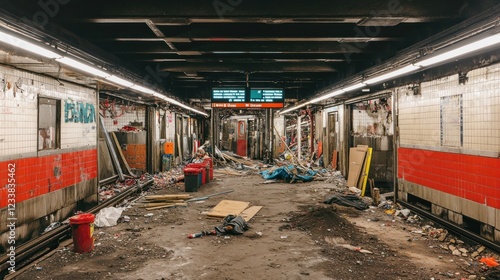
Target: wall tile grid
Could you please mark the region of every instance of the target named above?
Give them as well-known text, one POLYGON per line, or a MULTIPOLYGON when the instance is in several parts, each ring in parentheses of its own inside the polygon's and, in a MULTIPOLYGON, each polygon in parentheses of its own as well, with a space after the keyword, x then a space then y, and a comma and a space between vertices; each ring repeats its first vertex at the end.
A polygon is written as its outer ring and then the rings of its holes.
POLYGON ((459 85, 458 75, 450 76, 421 84, 421 95, 410 94, 403 88, 398 88, 399 110, 399 124, 401 145, 441 146, 440 135, 440 107, 441 97, 462 94, 463 106, 463 149, 471 151, 488 152, 500 152, 500 89, 500 64, 475 70, 468 73, 468 82, 464 85, 459 85))
MULTIPOLYGON (((110 112, 105 110, 103 111, 101 106, 100 114, 105 116, 104 123, 106 128, 109 132, 114 131, 118 131, 125 126, 129 126, 131 122, 142 122, 144 127, 146 125, 145 121, 146 121, 146 106, 134 106, 136 107, 129 106, 115 105, 114 113, 116 117, 112 119, 110 112)), ((100 101, 102 104, 103 100, 100 101)))
MULTIPOLYGON (((16 203, 38 196, 97 177, 97 149, 89 149, 70 153, 40 157, 18 159, 4 162, 0 162, 0 169, 3 173, 0 177, 0 186, 4 186, 8 184, 7 170, 9 164, 15 164, 16 196, 16 203)), ((7 188, 2 187, 0 190, 0 197, 4 198, 8 196, 7 188)), ((0 203, 0 208, 6 207, 7 200, 1 198, 0 203)))
MULTIPOLYGON (((380 99, 374 99, 369 101, 369 103, 361 103, 353 105, 353 132, 357 135, 369 135, 376 136, 393 135, 393 130, 392 119, 390 115, 390 111, 388 111, 385 105, 383 106, 380 105, 380 99)), ((392 102, 389 98, 389 104, 392 102)))
POLYGON ((166 111, 166 138, 167 142, 175 142, 176 137, 175 132, 175 113, 170 111, 166 111))
POLYGON ((64 109, 64 105, 65 101, 87 103, 95 106, 95 93, 93 90, 69 84, 62 86, 54 79, 37 75, 27 72, 4 67, 0 67, 0 80, 4 81, 0 88, 0 140, 0 157, 4 157, 12 155, 17 155, 37 152, 38 133, 37 120, 37 97, 42 96, 61 100, 61 148, 73 148, 95 146, 96 131, 95 122, 89 123, 66 123, 64 119, 65 114, 64 109))
POLYGON ((500 177, 497 173, 500 168, 500 159, 495 158, 470 155, 423 150, 407 148, 398 148, 398 178, 466 199, 498 209, 500 208, 500 177))
MULTIPOLYGON (((95 100, 96 94, 94 90, 67 83, 63 86, 53 79, 27 72, 0 66, 0 91, 0 160, 0 191, 0 197, 4 198, 7 194, 6 186, 8 177, 7 168, 8 164, 15 163, 16 167, 15 175, 16 181, 16 203, 27 199, 83 181, 95 178, 97 174, 96 130, 96 120, 89 118, 87 124, 77 118, 66 121, 65 116, 65 102, 86 106, 88 116, 92 116, 91 107, 95 108, 95 100), (43 151, 44 156, 38 156, 38 95, 61 100, 61 151, 56 155, 47 155, 51 151, 43 151), (65 149, 69 149, 67 153, 59 153, 65 149)), ((0 208, 5 206, 6 201, 1 199, 0 208)))
POLYGON ((139 169, 145 171, 146 169, 146 145, 142 144, 127 144, 126 149, 123 150, 123 153, 127 162, 130 167, 130 168, 134 168, 139 169))

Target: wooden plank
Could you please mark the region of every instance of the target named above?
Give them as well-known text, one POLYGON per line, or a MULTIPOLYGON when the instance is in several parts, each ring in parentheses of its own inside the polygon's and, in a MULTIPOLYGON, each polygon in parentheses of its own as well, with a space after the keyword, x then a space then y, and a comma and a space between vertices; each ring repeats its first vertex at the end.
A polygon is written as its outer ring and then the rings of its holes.
POLYGON ((188 199, 192 198, 192 196, 188 194, 174 194, 170 195, 149 195, 144 198, 148 200, 161 199, 188 199))
POLYGON ((366 170, 367 169, 368 159, 370 158, 371 161, 371 149, 373 148, 368 148, 365 158, 363 166, 361 170, 360 177, 357 187, 358 189, 362 189, 365 175, 368 176, 368 174, 366 170))
POLYGON ((240 213, 240 216, 246 221, 248 221, 254 217, 263 207, 264 206, 251 206, 240 213))
POLYGON ((228 215, 238 215, 242 212, 247 208, 249 207, 250 203, 250 202, 237 201, 229 200, 223 200, 218 204, 208 213, 207 212, 207 216, 212 217, 218 217, 223 218, 227 216, 228 215))
POLYGON ((362 189, 361 187, 362 192, 361 195, 364 196, 365 194, 368 176, 369 174, 371 162, 373 148, 368 148, 367 156, 365 161, 365 165, 366 167, 364 170, 364 172, 362 180, 362 189))
POLYGON ((167 208, 178 207, 178 206, 183 207, 187 207, 187 203, 174 203, 176 204, 171 204, 162 206, 158 206, 154 207, 146 208, 146 210, 155 210, 167 208))
POLYGON ((131 171, 131 169, 129 165, 124 155, 119 142, 116 136, 115 132, 110 132, 114 141, 116 148, 119 153, 121 160, 125 168, 129 174, 129 175, 134 176, 136 175, 131 171))

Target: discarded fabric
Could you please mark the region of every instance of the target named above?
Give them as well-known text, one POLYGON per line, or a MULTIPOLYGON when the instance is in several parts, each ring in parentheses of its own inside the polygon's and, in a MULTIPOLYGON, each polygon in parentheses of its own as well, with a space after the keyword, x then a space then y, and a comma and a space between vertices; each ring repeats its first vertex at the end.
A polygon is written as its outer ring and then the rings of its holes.
POLYGON ((324 203, 329 204, 335 203, 341 205, 346 206, 353 207, 359 210, 364 210, 370 208, 367 204, 363 202, 361 198, 355 195, 334 195, 324 201, 324 203))
POLYGON ((227 215, 223 220, 223 224, 224 225, 215 227, 215 231, 216 230, 218 235, 235 234, 243 234, 249 227, 245 221, 241 216, 227 215))
POLYGON ((299 181, 308 182, 313 181, 314 177, 312 177, 318 173, 312 170, 304 170, 304 169, 294 165, 290 165, 288 166, 284 166, 274 169, 266 170, 258 173, 262 175, 265 180, 283 179, 287 182, 293 183, 299 181))

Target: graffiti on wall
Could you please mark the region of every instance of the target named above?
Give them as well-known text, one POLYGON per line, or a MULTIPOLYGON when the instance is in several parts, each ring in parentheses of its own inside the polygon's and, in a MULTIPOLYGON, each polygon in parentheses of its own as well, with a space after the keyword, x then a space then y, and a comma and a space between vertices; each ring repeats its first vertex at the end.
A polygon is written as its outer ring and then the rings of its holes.
POLYGON ((64 113, 64 118, 66 123, 70 122, 79 123, 91 123, 95 122, 95 106, 92 104, 74 101, 72 100, 65 100, 64 113))

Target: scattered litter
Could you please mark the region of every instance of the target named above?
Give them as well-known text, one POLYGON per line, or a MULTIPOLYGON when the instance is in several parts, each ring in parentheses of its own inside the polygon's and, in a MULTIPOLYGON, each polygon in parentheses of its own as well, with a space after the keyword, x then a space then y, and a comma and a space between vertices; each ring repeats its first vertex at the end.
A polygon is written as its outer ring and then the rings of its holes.
POLYGON ((46 233, 60 226, 62 224, 59 222, 54 222, 52 223, 48 226, 47 227, 43 232, 44 233, 46 233))
POLYGON ((480 262, 485 264, 489 267, 495 267, 499 265, 499 263, 492 257, 484 257, 480 259, 480 262))
POLYGON ((148 213, 143 216, 147 217, 152 217, 155 215, 152 213, 148 213))

